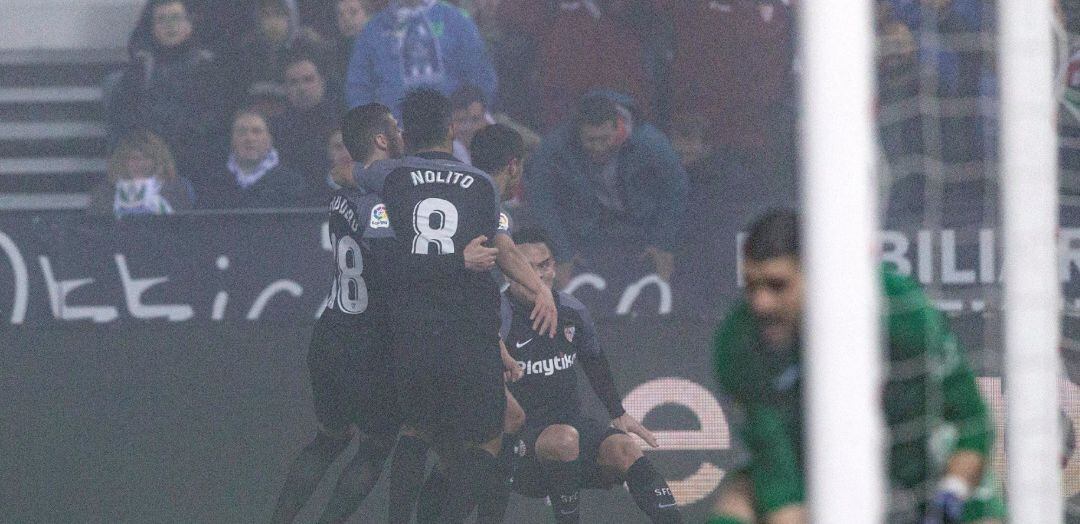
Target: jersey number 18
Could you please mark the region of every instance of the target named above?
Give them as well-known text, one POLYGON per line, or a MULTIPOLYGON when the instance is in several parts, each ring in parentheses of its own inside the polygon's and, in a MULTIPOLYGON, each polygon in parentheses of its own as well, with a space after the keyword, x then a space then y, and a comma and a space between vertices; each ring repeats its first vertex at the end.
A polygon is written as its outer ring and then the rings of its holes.
POLYGON ((332 283, 331 298, 341 312, 349 314, 361 314, 367 309, 369 298, 366 283, 362 275, 364 266, 361 248, 351 236, 344 236, 338 239, 331 235, 331 241, 334 246, 334 255, 337 267, 337 276, 332 283))

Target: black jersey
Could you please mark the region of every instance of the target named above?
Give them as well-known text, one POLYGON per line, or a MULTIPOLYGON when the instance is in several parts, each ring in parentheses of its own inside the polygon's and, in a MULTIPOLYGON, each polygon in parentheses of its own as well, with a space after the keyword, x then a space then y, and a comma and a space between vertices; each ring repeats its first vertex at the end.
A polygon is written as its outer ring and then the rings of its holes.
POLYGON ((336 190, 331 196, 328 229, 333 255, 333 265, 331 289, 321 321, 346 329, 372 329, 386 311, 389 283, 386 268, 389 255, 394 244, 394 235, 389 223, 385 206, 377 194, 363 192, 353 189, 336 190))
POLYGON ((422 336, 426 330, 415 330, 419 326, 448 326, 453 333, 495 335, 498 329, 498 287, 489 273, 469 271, 465 268, 463 254, 465 246, 474 238, 483 235, 492 240, 499 231, 501 215, 494 183, 486 173, 458 161, 449 154, 430 152, 393 160, 378 162, 358 174, 360 186, 382 195, 392 228, 397 238, 390 267, 397 290, 393 295, 395 320, 394 327, 405 337, 422 336))
POLYGON ((559 292, 555 296, 558 313, 558 329, 554 339, 532 330, 532 322, 529 318, 532 308, 515 300, 507 289, 501 296, 501 336, 509 352, 524 372, 520 381, 509 384, 510 389, 525 411, 529 425, 572 420, 582 415, 576 368, 579 359, 598 394, 613 417, 622 414, 621 402, 612 382, 591 316, 583 304, 571 295, 559 292))

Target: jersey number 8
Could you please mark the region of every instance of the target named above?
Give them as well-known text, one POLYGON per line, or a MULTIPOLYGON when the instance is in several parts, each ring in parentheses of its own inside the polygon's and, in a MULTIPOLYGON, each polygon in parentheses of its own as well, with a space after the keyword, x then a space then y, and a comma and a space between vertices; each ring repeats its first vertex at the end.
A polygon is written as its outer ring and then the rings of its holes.
POLYGON ((452 238, 457 231, 458 225, 458 210, 451 202, 438 198, 426 198, 415 205, 413 216, 413 223, 415 235, 413 240, 412 253, 417 254, 430 254, 431 245, 436 246, 436 254, 455 254, 455 245, 452 238))
POLYGON ((332 284, 331 299, 341 312, 349 314, 360 314, 367 310, 369 298, 366 283, 362 275, 364 267, 362 253, 360 247, 352 237, 346 236, 337 239, 332 236, 331 241, 335 247, 334 254, 337 266, 337 276, 332 284))

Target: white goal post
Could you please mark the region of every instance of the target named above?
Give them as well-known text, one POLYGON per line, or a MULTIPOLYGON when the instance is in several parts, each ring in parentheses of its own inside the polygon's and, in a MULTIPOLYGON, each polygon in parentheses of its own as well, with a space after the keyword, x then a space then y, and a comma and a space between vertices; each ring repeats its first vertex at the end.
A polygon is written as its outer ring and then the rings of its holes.
POLYGON ((1006 403, 1006 490, 1009 515, 1011 522, 1058 523, 1063 521, 1063 493, 1059 463, 1061 448, 1058 402, 1061 289, 1058 274, 1056 233, 1058 225, 1058 153, 1055 123, 1054 52, 1052 37, 1053 0, 998 0, 998 42, 1001 113, 1000 139, 1003 260, 1004 334, 1004 384, 1006 403))
POLYGON ((801 125, 803 228, 802 258, 806 285, 804 303, 804 330, 806 382, 807 496, 812 523, 882 522, 885 508, 884 427, 880 404, 881 360, 879 324, 878 217, 875 162, 877 157, 873 111, 875 86, 873 9, 870 1, 832 0, 806 0, 800 4, 802 80, 802 118, 801 125))

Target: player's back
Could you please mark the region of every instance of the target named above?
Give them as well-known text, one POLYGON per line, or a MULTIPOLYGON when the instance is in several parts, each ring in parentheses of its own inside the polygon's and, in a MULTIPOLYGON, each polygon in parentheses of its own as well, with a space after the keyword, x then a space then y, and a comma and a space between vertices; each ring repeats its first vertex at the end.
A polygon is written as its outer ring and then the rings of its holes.
POLYGON ((498 329, 498 291, 496 283, 489 273, 466 270, 463 258, 464 247, 473 239, 482 235, 493 240, 499 225, 499 208, 494 184, 488 175, 456 160, 448 153, 429 152, 377 164, 365 175, 363 184, 380 192, 385 202, 397 241, 390 269, 397 287, 394 296, 396 325, 405 336, 428 333, 432 327, 494 336, 498 329))
POLYGON ((387 272, 388 258, 395 243, 381 198, 376 194, 350 189, 341 189, 331 195, 328 222, 328 230, 333 254, 331 291, 321 321, 344 331, 371 333, 372 329, 382 326, 388 296, 390 292, 387 272))

